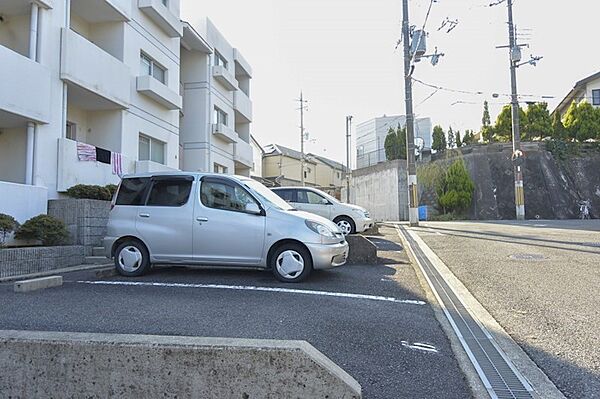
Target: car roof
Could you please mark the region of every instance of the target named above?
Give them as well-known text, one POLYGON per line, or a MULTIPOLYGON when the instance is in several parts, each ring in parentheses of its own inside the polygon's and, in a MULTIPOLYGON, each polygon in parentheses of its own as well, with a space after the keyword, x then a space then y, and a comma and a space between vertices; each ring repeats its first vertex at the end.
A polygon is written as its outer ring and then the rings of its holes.
POLYGON ((226 178, 235 180, 240 181, 247 181, 252 179, 244 176, 232 175, 213 173, 196 172, 174 171, 161 171, 159 172, 151 172, 128 174, 123 176, 122 179, 131 178, 156 177, 167 176, 192 176, 200 178, 207 176, 226 178))
POLYGON ((297 189, 314 191, 319 192, 323 192, 323 191, 313 187, 299 186, 282 186, 280 187, 273 187, 272 190, 277 191, 275 190, 290 189, 297 189))

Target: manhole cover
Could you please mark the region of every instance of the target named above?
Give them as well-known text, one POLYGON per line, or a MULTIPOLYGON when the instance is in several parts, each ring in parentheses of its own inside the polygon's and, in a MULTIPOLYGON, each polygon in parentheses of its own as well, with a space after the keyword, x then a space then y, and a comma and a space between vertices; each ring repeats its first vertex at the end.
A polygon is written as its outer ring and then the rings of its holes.
POLYGON ((509 258, 515 260, 519 260, 536 261, 545 260, 546 258, 545 256, 538 254, 514 254, 509 256, 509 258))

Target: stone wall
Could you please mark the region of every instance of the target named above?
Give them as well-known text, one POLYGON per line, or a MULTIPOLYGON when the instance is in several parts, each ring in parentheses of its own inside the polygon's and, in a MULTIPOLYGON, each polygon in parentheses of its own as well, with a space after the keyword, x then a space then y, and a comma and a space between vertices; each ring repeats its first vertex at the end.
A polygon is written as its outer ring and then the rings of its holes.
POLYGON ((91 255, 93 246, 102 246, 102 240, 106 234, 106 229, 110 208, 110 202, 97 200, 83 199, 58 199, 48 201, 48 214, 62 220, 67 226, 73 240, 73 244, 85 246, 85 255, 91 255))
POLYGON ((0 249, 0 279, 55 270, 80 265, 84 263, 84 250, 83 246, 58 246, 56 247, 38 247, 16 248, 6 248, 0 249))

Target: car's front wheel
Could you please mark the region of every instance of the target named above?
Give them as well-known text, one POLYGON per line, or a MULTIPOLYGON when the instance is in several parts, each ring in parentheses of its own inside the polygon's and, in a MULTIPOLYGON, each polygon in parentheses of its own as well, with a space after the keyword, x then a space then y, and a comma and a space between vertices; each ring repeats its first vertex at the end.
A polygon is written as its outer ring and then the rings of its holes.
POLYGON ((129 240, 120 244, 116 249, 114 258, 115 266, 119 274, 129 277, 141 276, 149 271, 151 267, 148 251, 144 245, 138 241, 133 240, 129 240))
POLYGON ((301 245, 294 243, 290 243, 279 246, 271 258, 270 265, 275 276, 279 281, 293 283, 300 282, 306 279, 310 274, 312 270, 312 260, 309 251, 301 245))
POLYGON ((347 235, 356 233, 356 229, 354 221, 350 218, 345 216, 337 217, 334 221, 344 235, 345 236, 347 235))

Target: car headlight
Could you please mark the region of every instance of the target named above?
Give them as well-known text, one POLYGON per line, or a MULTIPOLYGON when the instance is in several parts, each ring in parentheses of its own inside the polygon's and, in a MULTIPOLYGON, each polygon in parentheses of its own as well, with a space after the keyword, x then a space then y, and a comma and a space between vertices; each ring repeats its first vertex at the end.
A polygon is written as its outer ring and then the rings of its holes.
POLYGON ((369 212, 367 211, 357 209, 353 210, 361 216, 365 218, 369 218, 370 216, 369 212))
POLYGON ((335 236, 334 232, 331 229, 324 225, 313 221, 307 220, 305 222, 307 227, 318 234, 325 237, 334 238, 335 236))

